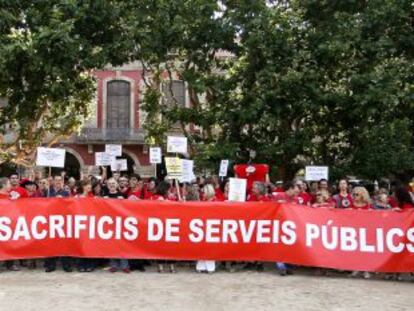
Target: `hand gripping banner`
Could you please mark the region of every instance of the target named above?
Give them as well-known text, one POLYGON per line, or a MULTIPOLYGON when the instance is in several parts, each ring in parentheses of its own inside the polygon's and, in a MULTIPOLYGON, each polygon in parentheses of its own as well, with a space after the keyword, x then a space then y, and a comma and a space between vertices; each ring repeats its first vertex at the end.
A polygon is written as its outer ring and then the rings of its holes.
POLYGON ((300 265, 348 270, 392 272, 414 272, 414 210, 402 212, 380 211, 314 209, 297 205, 268 202, 257 203, 209 202, 132 201, 124 200, 88 198, 82 199, 44 199, 0 200, 0 260, 65 256, 97 258, 140 258, 144 259, 207 260, 258 261, 283 262, 300 265))

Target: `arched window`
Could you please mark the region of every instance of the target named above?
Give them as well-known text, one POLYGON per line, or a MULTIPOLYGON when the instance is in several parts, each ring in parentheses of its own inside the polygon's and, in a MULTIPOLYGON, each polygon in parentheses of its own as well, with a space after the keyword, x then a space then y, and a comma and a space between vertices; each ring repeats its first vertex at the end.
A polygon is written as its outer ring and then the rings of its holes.
POLYGON ((130 128, 130 111, 131 87, 129 82, 118 80, 108 82, 107 87, 107 128, 130 128))

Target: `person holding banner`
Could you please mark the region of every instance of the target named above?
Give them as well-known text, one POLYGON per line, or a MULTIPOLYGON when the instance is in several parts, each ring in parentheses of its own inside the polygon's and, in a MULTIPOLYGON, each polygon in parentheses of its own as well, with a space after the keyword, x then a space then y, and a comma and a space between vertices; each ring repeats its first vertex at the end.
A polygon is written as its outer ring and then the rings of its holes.
MULTIPOLYGON (((49 197, 53 197, 60 198, 70 197, 70 193, 68 191, 64 190, 64 182, 62 177, 58 175, 54 177, 53 182, 53 188, 50 190, 49 197)), ((52 272, 56 270, 56 263, 58 258, 57 257, 53 257, 51 258, 46 258, 44 264, 46 274, 52 272)), ((61 263, 62 261, 62 266, 64 271, 69 273, 72 272, 72 259, 69 257, 60 257, 61 263)))
MULTIPOLYGON (((196 271, 200 273, 202 272, 206 272, 210 274, 215 272, 216 266, 215 261, 211 260, 198 260, 196 264, 196 271)), ((203 189, 204 197, 204 201, 207 202, 212 202, 217 201, 214 188, 213 185, 208 183, 209 184, 204 185, 203 189)))
POLYGON ((340 179, 338 183, 338 188, 339 190, 338 194, 334 195, 333 198, 336 208, 349 208, 352 206, 353 202, 351 194, 349 193, 348 186, 348 181, 345 179, 340 179))
POLYGON ((270 201, 270 199, 267 195, 267 191, 266 186, 265 184, 261 182, 255 181, 253 184, 252 190, 247 199, 248 202, 265 202, 270 201))
MULTIPOLYGON (((107 181, 108 192, 105 194, 104 198, 109 199, 124 199, 124 198, 123 194, 119 191, 119 186, 117 182, 114 178, 109 178, 107 181)), ((114 273, 118 271, 119 270, 123 271, 125 273, 130 273, 130 269, 128 260, 126 259, 110 259, 110 267, 109 272, 114 273)))
POLYGON ((368 210, 373 208, 370 196, 366 188, 364 187, 358 186, 353 189, 352 196, 353 200, 352 203, 351 208, 356 209, 368 210))
MULTIPOLYGON (((171 186, 168 182, 164 181, 161 181, 157 186, 155 194, 151 196, 150 200, 163 201, 168 200, 168 194, 171 186)), ((164 271, 164 264, 169 264, 171 274, 172 273, 176 273, 176 271, 174 261, 168 260, 159 260, 157 261, 158 267, 158 273, 163 273, 164 271)))
POLYGON ((409 190, 408 192, 407 188, 403 187, 400 186, 395 189, 395 195, 398 203, 398 207, 402 210, 409 210, 413 208, 414 208, 414 204, 412 196, 411 196, 409 190))
POLYGON ((141 179, 140 175, 136 174, 131 174, 129 182, 129 190, 127 194, 128 198, 129 199, 133 199, 138 200, 143 198, 143 194, 144 194, 143 190, 144 184, 142 180, 141 179))
POLYGON ((9 176, 10 185, 11 185, 9 192, 10 199, 26 198, 30 197, 29 196, 25 188, 21 187, 19 182, 19 178, 18 174, 14 173, 9 176))
MULTIPOLYGON (((284 192, 281 192, 273 193, 273 200, 277 202, 284 203, 296 203, 296 198, 299 192, 299 189, 295 183, 288 181, 283 186, 283 188, 284 192)), ((281 276, 285 276, 288 275, 293 274, 293 272, 290 266, 282 262, 277 262, 276 264, 276 268, 281 276)))
POLYGON ((157 186, 157 179, 154 177, 150 177, 152 178, 149 178, 148 182, 145 187, 144 185, 143 192, 143 199, 146 200, 151 200, 153 195, 155 195, 157 186))

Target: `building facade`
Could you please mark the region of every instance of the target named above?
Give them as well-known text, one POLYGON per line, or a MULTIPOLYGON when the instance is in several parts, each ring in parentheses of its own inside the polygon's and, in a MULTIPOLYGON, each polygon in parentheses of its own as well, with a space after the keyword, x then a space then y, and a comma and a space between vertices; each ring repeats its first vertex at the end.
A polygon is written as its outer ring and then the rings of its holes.
MULTIPOLYGON (((58 143, 55 147, 67 149, 65 168, 69 175, 78 177, 80 172, 87 174, 99 174, 101 169, 95 165, 95 152, 101 152, 105 150, 105 144, 122 144, 123 148, 122 158, 126 158, 128 163, 128 173, 137 173, 144 177, 154 176, 155 167, 149 163, 149 146, 145 144, 145 133, 143 127, 145 120, 145 112, 140 108, 143 100, 143 90, 144 84, 142 74, 142 69, 138 63, 133 63, 117 68, 109 68, 95 72, 97 83, 97 90, 95 99, 92 105, 92 116, 85 124, 80 133, 58 143)), ((173 92, 178 101, 185 105, 188 100, 183 81, 173 81, 173 92)))

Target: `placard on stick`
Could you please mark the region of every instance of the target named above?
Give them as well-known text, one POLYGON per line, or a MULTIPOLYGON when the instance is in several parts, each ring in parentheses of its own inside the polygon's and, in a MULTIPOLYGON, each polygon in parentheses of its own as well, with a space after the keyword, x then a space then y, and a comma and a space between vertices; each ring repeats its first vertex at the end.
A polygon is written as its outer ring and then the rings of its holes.
POLYGON ((58 148, 54 148, 38 147, 37 150, 37 154, 36 165, 38 166, 55 167, 60 168, 64 168, 66 150, 64 149, 58 148))
POLYGON ((327 166, 306 166, 305 171, 305 180, 308 181, 318 181, 322 179, 324 179, 328 180, 329 176, 329 167, 327 166))
POLYGON ((229 201, 241 202, 245 202, 246 198, 247 181, 246 179, 234 178, 230 178, 229 181, 229 201))
POLYGON ((150 147, 149 153, 150 163, 153 164, 157 164, 162 163, 162 152, 160 147, 150 147))
POLYGON ((170 177, 175 178, 180 178, 182 175, 182 171, 183 171, 181 159, 177 157, 166 157, 165 160, 166 167, 167 173, 170 177))
POLYGON ((186 154, 187 152, 187 139, 186 137, 168 136, 167 139, 167 152, 172 153, 177 153, 186 154))

